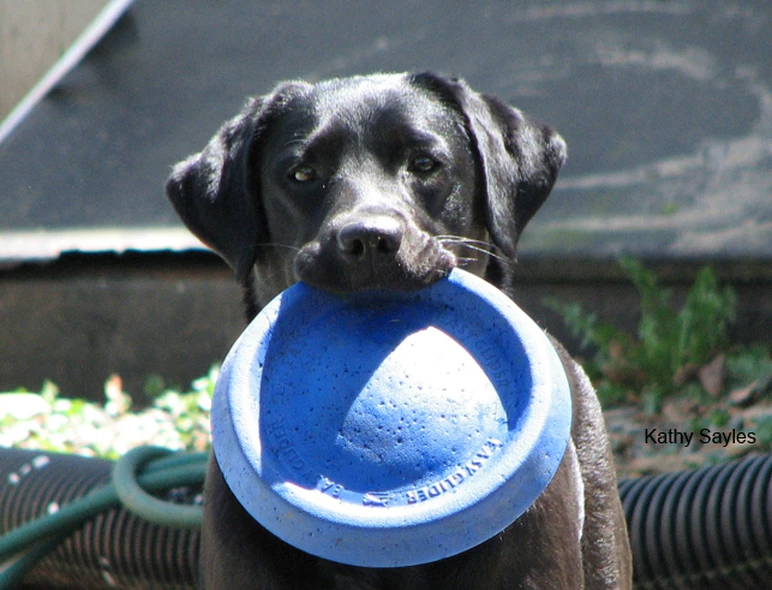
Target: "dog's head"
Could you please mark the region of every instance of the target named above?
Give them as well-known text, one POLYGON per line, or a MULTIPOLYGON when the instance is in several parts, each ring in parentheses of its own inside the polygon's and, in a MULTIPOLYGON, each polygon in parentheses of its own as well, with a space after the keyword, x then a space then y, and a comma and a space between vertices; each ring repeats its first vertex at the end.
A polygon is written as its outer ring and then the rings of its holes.
POLYGON ((260 305, 298 279, 332 291, 353 291, 378 288, 406 290, 430 284, 458 265, 483 275, 493 244, 500 255, 514 260, 519 234, 549 194, 566 154, 565 142, 552 129, 527 120, 519 110, 470 89, 465 82, 425 73, 378 75, 340 79, 314 84, 290 82, 279 85, 271 94, 251 100, 240 114, 225 124, 201 152, 176 165, 167 185, 167 194, 184 222, 201 240, 222 255, 245 285, 254 281, 260 305))

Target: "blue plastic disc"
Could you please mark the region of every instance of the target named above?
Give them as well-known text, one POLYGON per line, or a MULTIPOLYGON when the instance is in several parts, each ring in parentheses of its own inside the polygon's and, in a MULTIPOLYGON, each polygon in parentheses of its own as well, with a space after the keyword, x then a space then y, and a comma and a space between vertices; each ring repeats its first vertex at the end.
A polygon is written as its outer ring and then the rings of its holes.
POLYGON ((430 562, 460 553, 496 535, 519 517, 545 489, 558 468, 570 436, 571 402, 568 383, 559 357, 541 329, 503 293, 481 279, 457 269, 445 279, 425 289, 407 294, 377 293, 337 296, 297 283, 265 307, 234 345, 223 365, 212 407, 213 444, 217 460, 231 490, 248 512, 273 534, 303 551, 341 563, 372 567, 398 567, 430 562))

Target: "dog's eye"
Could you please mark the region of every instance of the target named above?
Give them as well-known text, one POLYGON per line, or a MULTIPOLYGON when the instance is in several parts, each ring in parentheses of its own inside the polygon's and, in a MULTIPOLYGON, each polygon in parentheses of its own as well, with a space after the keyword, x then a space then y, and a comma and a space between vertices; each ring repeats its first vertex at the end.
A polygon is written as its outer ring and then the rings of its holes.
POLYGON ((306 165, 302 165, 293 169, 289 174, 290 178, 296 182, 301 183, 307 183, 312 181, 316 179, 317 177, 316 171, 311 167, 306 165))
POLYGON ((411 172, 415 172, 425 174, 432 172, 439 166, 439 162, 430 156, 423 154, 413 157, 409 164, 409 168, 411 172))

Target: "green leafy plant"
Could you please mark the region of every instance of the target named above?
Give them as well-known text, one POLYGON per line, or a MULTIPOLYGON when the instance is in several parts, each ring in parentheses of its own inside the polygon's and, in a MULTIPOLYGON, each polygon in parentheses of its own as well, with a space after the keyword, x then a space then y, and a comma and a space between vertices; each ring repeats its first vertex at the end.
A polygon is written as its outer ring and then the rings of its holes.
POLYGON ((659 411, 663 398, 683 389, 689 380, 684 377, 711 361, 717 353, 729 347, 729 327, 735 318, 736 296, 730 288, 719 286, 715 274, 709 266, 700 270, 680 310, 673 306, 672 291, 659 285, 657 277, 639 262, 630 258, 622 258, 619 263, 638 291, 641 302, 641 317, 635 336, 597 318, 597 314, 587 313, 576 303, 561 303, 554 299, 546 300, 546 306, 561 315, 569 328, 585 349, 593 349, 594 355, 587 367, 598 381, 598 390, 603 403, 608 405, 619 402, 632 394, 641 398, 646 409, 651 412, 659 411))
POLYGON ((46 381, 40 392, 17 391, 0 394, 0 446, 10 446, 115 459, 133 447, 146 444, 154 444, 177 450, 203 451, 208 449, 210 440, 209 411, 219 368, 214 365, 206 375, 194 381, 189 389, 167 387, 159 377, 149 377, 145 393, 152 396, 152 405, 136 412, 131 412, 132 399, 123 389, 120 377, 113 375, 104 384, 105 401, 100 404, 77 398, 63 398, 55 384, 46 381))
POLYGON ((768 448, 772 447, 772 417, 767 417, 760 421, 757 426, 757 434, 762 448, 768 448))

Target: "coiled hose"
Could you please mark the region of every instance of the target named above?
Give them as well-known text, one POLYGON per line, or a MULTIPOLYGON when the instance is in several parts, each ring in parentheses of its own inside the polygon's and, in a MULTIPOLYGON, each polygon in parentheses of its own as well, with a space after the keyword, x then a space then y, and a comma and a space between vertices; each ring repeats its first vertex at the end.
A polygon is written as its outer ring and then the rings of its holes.
POLYGON ((190 504, 204 479, 206 457, 202 454, 171 455, 168 450, 151 447, 139 447, 116 462, 75 456, 15 449, 0 449, 0 590, 15 588, 49 590, 61 589, 76 590, 117 588, 143 590, 187 590, 195 587, 201 508, 190 504), (165 502, 142 491, 166 491, 165 502), (25 577, 25 571, 35 564, 25 577))
MULTIPOLYGON (((133 472, 139 472, 139 481, 146 490, 168 490, 188 503, 203 479, 203 456, 165 457, 166 451, 151 448, 133 452, 116 465, 109 461, 15 449, 0 450, 0 544, 0 589, 71 589, 192 590, 195 586, 199 533, 195 528, 201 509, 169 503, 150 499, 131 484, 133 472), (41 556, 45 554, 24 578, 22 586, 15 585, 8 565, 27 566, 41 556), (18 548, 20 533, 30 536, 47 529, 50 535, 27 545, 20 560, 18 548), (50 532, 44 522, 63 515, 50 532), (119 497, 128 498, 131 510, 121 506, 119 497), (162 520, 165 524, 150 523, 145 517, 162 520)), ((772 455, 760 455, 718 466, 621 481, 619 487, 628 524, 633 552, 636 588, 645 589, 763 589, 772 587, 772 455)))

